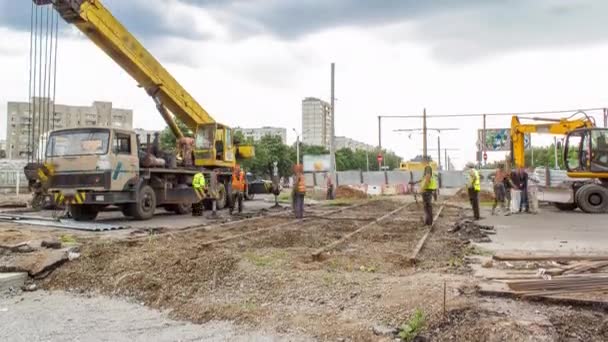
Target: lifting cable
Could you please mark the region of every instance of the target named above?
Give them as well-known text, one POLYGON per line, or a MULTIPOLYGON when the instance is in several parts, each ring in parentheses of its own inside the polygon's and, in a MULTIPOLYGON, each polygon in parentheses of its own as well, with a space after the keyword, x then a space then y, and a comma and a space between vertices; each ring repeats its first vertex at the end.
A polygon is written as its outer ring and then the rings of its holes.
MULTIPOLYGON (((49 131, 55 128, 55 109, 58 42, 59 20, 59 14, 54 11, 52 4, 44 6, 37 5, 32 1, 30 17, 30 49, 27 130, 27 150, 29 162, 39 162, 46 157, 41 155, 45 147, 40 144, 46 144, 49 131)), ((22 127, 22 122, 17 122, 16 126, 22 127)))

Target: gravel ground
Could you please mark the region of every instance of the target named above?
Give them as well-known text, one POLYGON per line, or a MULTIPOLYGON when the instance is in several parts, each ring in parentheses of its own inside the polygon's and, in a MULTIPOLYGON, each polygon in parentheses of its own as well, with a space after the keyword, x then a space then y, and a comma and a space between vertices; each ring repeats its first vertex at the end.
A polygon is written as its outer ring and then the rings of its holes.
POLYGON ((124 341, 307 341, 311 339, 289 335, 279 335, 257 330, 248 332, 242 326, 238 327, 229 322, 214 321, 199 325, 169 319, 166 314, 138 304, 102 296, 85 297, 72 295, 62 292, 51 292, 39 291, 8 297, 0 297, 0 341, 111 341, 115 342, 124 341))

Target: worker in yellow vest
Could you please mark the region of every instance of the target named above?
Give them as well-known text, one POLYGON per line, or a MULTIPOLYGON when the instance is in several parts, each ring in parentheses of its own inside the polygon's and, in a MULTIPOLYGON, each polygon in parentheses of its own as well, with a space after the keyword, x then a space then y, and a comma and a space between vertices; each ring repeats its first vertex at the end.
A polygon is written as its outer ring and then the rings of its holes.
POLYGON ((204 191, 206 184, 204 175, 200 171, 194 175, 192 183, 193 188, 198 201, 192 204, 192 216, 203 216, 203 201, 205 197, 204 191))
POLYGON ((303 172, 303 168, 301 164, 295 164, 294 167, 294 184, 292 194, 295 217, 299 219, 303 218, 304 210, 304 200, 306 192, 306 188, 305 179, 303 172))
POLYGON ((479 196, 480 190, 480 176, 478 170, 475 169, 475 165, 472 163, 467 164, 469 180, 467 185, 469 198, 473 211, 475 220, 479 220, 480 218, 479 196))
POLYGON ((433 214, 432 201, 434 194, 438 187, 437 177, 433 172, 432 168, 427 161, 424 170, 423 178, 421 186, 425 217, 424 221, 425 225, 429 225, 429 226, 433 224, 433 214))
POLYGON ((231 186, 232 191, 232 195, 230 209, 230 213, 231 215, 238 204, 238 213, 241 213, 243 209, 243 200, 245 188, 245 176, 243 172, 238 165, 233 170, 231 186))

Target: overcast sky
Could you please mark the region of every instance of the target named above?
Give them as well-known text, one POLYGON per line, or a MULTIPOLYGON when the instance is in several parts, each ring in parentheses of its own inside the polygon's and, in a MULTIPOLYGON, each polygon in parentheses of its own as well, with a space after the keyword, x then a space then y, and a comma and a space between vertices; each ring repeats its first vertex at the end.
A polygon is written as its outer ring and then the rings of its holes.
MULTIPOLYGON (((608 106, 607 78, 608 30, 604 17, 608 10, 608 1, 596 0, 426 0, 331 0, 105 0, 104 4, 131 30, 217 121, 241 127, 279 126, 288 128, 288 141, 296 140, 292 128, 301 129, 301 100, 308 95, 330 100, 330 62, 336 62, 336 133, 377 145, 377 115, 420 114, 425 107, 429 114, 532 111, 608 106)), ((164 123, 150 99, 125 72, 74 28, 62 23, 58 57, 57 103, 88 106, 94 100, 112 101, 115 107, 134 109, 134 126, 150 129, 163 129, 164 123)), ((28 101, 30 1, 0 0, 0 139, 6 135, 6 101, 28 101)), ((476 130, 481 127, 481 119, 429 119, 428 127, 456 127, 460 131, 443 133, 443 146, 459 150, 450 152, 459 165, 474 158, 476 130)), ((421 120, 386 120, 383 125, 383 145, 407 158, 421 153, 421 136, 395 133, 392 129, 421 127, 421 120)), ((487 127, 508 127, 510 117, 488 118, 487 127)), ((431 133, 429 147, 436 147, 437 134, 431 133)))

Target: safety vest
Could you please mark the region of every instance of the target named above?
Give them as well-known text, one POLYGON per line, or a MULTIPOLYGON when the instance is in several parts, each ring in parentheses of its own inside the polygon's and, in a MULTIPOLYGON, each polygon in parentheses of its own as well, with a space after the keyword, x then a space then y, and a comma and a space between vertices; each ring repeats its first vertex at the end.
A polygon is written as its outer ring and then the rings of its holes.
POLYGON ((297 174, 296 177, 296 191, 299 193, 304 194, 306 193, 306 189, 305 178, 303 174, 297 174))
POLYGON ((203 174, 199 172, 195 174, 192 183, 192 185, 194 189, 201 189, 205 187, 206 183, 205 178, 203 174))
POLYGON ((423 190, 436 190, 438 187, 437 175, 433 173, 434 174, 431 174, 430 180, 425 189, 423 190))
POLYGON ((236 191, 244 191, 244 174, 241 170, 241 172, 233 172, 232 179, 232 189, 236 191))
POLYGON ((480 187, 480 176, 478 170, 474 169, 472 169, 472 170, 474 174, 472 176, 470 172, 469 175, 469 179, 470 183, 469 187, 475 188, 473 189, 478 192, 481 190, 480 187))

